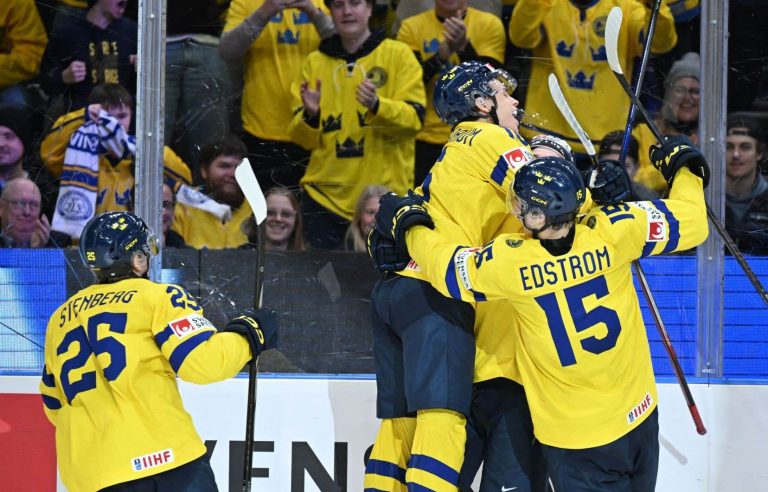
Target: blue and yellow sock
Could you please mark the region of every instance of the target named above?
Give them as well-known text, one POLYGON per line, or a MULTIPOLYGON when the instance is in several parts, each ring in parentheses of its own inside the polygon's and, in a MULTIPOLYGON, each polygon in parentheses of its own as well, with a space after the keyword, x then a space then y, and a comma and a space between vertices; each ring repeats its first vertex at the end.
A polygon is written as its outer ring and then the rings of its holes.
POLYGON ((409 492, 454 492, 458 490, 458 481, 459 471, 463 463, 466 439, 465 418, 462 414, 450 410, 435 409, 418 411, 416 429, 406 476, 409 492))
POLYGON ((406 492, 406 483, 405 479, 407 463, 410 457, 416 425, 416 419, 411 417, 383 419, 365 471, 364 488, 365 492, 406 492))

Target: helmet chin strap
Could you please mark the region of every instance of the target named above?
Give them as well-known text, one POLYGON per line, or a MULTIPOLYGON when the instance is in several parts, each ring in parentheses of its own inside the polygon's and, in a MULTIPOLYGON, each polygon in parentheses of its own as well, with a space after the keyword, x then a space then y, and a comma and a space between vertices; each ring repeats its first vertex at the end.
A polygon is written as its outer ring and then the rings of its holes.
POLYGON ((496 96, 490 96, 490 98, 493 102, 493 105, 489 112, 489 116, 490 116, 494 123, 494 124, 499 125, 499 119, 497 113, 497 108, 498 104, 497 103, 496 96))

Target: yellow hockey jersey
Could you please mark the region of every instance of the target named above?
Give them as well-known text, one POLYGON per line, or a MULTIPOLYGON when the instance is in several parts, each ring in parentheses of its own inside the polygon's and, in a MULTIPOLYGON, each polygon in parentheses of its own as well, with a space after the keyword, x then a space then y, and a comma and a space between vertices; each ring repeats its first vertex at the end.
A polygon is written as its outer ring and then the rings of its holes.
MULTIPOLYGON (((436 231, 447 241, 456 241, 463 245, 484 244, 492 239, 507 220, 506 195, 516 170, 534 157, 526 142, 515 132, 494 124, 479 122, 462 122, 456 126, 438 161, 433 167, 421 187, 415 190, 427 198, 426 206, 436 225, 436 231)), ((502 377, 519 381, 519 376, 514 359, 514 344, 509 327, 513 316, 506 300, 476 304, 475 336, 476 350, 474 378, 476 382, 502 377)), ((402 275, 429 281, 416 263, 411 262, 402 275)), ((443 295, 448 295, 448 285, 433 283, 443 295)), ((477 300, 469 293, 462 298, 469 302, 477 300)))
POLYGON ((46 414, 55 427, 58 465, 62 480, 70 492, 92 492, 114 484, 142 478, 178 467, 203 455, 206 449, 183 405, 175 376, 200 385, 233 377, 251 357, 248 341, 237 333, 217 333, 194 298, 179 286, 135 278, 108 284, 94 284, 75 294, 53 313, 47 327, 45 345, 45 362, 40 389, 46 414))
POLYGON ((34 0, 6 0, 0 3, 0 89, 22 82, 29 81, 37 76, 42 58, 47 42, 47 36, 34 0))
MULTIPOLYGON (((502 64, 504 60, 506 39, 502 22, 496 15, 469 7, 464 20, 467 31, 466 36, 479 56, 491 58, 502 64)), ((444 39, 443 33, 444 28, 433 8, 427 11, 404 20, 397 34, 397 39, 405 43, 424 61, 436 55, 440 44, 444 39)), ((416 138, 419 140, 435 144, 443 144, 448 141, 451 130, 449 126, 441 122, 432 105, 436 76, 426 86, 427 91, 426 98, 428 102, 423 128, 416 138)), ((455 52, 447 61, 451 66, 459 64, 461 60, 455 52)))
MULTIPOLYGON (((290 85, 299 74, 304 59, 320 44, 320 38, 315 27, 307 15, 297 8, 286 8, 273 17, 247 51, 243 60, 243 91, 241 108, 243 127, 248 133, 267 140, 290 141, 287 129, 292 115, 289 109, 291 105, 290 85)), ((224 33, 238 26, 264 3, 264 0, 232 0, 228 10, 224 33)), ((328 11, 322 0, 312 0, 313 4, 328 15, 328 11)))
MULTIPOLYGON (((124 159, 116 163, 111 163, 105 156, 101 156, 99 161, 98 190, 96 213, 127 210, 130 202, 130 195, 135 183, 132 159, 124 159)), ((44 136, 40 149, 41 157, 46 167, 54 177, 61 177, 63 169, 65 153, 71 136, 79 127, 85 123, 85 107, 58 118, 49 132, 44 136)), ((191 185, 192 176, 188 165, 168 146, 163 147, 164 180, 171 188, 175 192, 181 184, 191 185)))
POLYGON ((177 202, 172 228, 182 236, 187 246, 198 249, 227 249, 236 248, 248 242, 247 236, 243 229, 243 224, 252 214, 252 209, 245 199, 241 206, 232 210, 232 216, 230 220, 224 223, 214 215, 204 210, 177 202))
POLYGON ((409 252, 428 277, 441 286, 448 277, 454 298, 464 298, 467 294, 486 299, 508 299, 514 309, 513 329, 517 332, 516 358, 532 415, 536 437, 544 444, 571 449, 594 447, 611 442, 631 431, 648 416, 657 404, 657 395, 647 338, 637 296, 632 283, 631 262, 642 257, 688 249, 702 243, 708 233, 702 181, 685 168, 678 173, 669 199, 649 202, 633 202, 595 208, 576 228, 574 241, 570 251, 560 256, 552 256, 538 241, 519 234, 502 234, 483 248, 462 248, 453 241, 447 243, 439 232, 420 227, 413 228, 406 237, 409 252))
POLYGON ((401 195, 413 186, 415 136, 422 126, 425 98, 421 66, 406 44, 383 37, 383 31, 372 34, 355 55, 345 54, 337 34, 322 42, 321 48, 309 55, 303 64, 301 75, 292 85, 294 115, 289 128, 293 140, 311 151, 310 161, 300 184, 311 198, 327 209, 348 220, 353 219, 355 203, 365 187, 371 184, 383 184, 401 195), (300 91, 301 83, 307 80, 313 90, 317 79, 321 84, 319 124, 314 128, 305 119, 300 91), (356 101, 356 88, 365 78, 377 84, 378 109, 375 114, 356 101))
MULTIPOLYGON (((641 54, 651 11, 639 0, 603 0, 582 11, 569 0, 520 0, 515 7, 508 29, 509 38, 516 46, 533 50, 533 59, 526 99, 530 123, 566 138, 575 151, 584 153, 585 149, 552 101, 547 81, 550 72, 556 75, 567 101, 586 132, 593 139, 600 139, 609 132, 624 128, 629 108, 629 99, 616 79, 607 62, 604 36, 606 19, 612 7, 621 6, 623 13, 623 22, 618 42, 618 54, 628 81, 632 78, 633 59, 641 54)), ((664 53, 673 48, 677 41, 673 18, 667 2, 662 2, 652 46, 652 53, 664 53)), ((529 136, 543 131, 522 130, 524 135, 529 136)), ((600 140, 593 140, 596 147, 600 140)))

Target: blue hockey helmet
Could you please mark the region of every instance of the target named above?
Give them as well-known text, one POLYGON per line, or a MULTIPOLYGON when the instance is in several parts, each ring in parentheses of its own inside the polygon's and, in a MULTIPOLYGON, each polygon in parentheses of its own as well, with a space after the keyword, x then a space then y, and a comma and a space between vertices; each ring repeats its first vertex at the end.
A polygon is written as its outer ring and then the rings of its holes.
POLYGON ((507 200, 508 212, 518 216, 526 227, 534 233, 539 232, 551 226, 558 227, 574 220, 586 197, 586 188, 581 175, 572 163, 560 157, 543 157, 533 160, 519 169, 515 175, 507 200), (544 218, 542 227, 528 227, 532 220, 541 223, 544 218))
POLYGON ((436 83, 433 98, 433 104, 439 119, 452 127, 462 121, 484 116, 476 106, 476 99, 480 97, 489 97, 495 100, 495 96, 498 91, 490 87, 490 82, 497 79, 508 94, 512 94, 517 86, 517 82, 509 73, 502 69, 497 69, 489 64, 469 60, 451 68, 440 75, 436 83))
POLYGON ((82 261, 90 268, 100 282, 108 282, 131 276, 133 270, 132 263, 132 258, 135 253, 143 254, 148 258, 156 254, 158 249, 155 236, 141 218, 129 212, 107 212, 94 217, 87 223, 82 231, 79 244, 79 249, 82 261))

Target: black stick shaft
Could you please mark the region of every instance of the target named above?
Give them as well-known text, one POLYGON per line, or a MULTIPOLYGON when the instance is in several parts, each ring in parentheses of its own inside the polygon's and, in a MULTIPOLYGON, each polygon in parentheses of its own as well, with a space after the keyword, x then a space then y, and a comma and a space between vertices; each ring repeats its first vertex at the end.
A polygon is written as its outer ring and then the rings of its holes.
MULTIPOLYGON (((747 262, 730 235, 711 209, 707 203, 707 216, 717 232, 723 240, 727 248, 735 259, 763 301, 768 305, 768 293, 747 262)), ((658 127, 631 90, 624 75, 614 72, 618 80, 635 105, 642 115, 655 137, 660 143, 665 141, 658 127)))
MULTIPOLYGON (((639 99, 641 92, 648 61, 649 61, 652 41, 655 33, 657 21, 660 9, 661 0, 656 0, 652 8, 648 31, 639 69, 635 91, 635 95, 639 99)), ((630 110, 628 114, 622 146, 619 158, 619 162, 623 165, 625 161, 628 150, 635 117, 636 106, 630 104, 630 110)))
MULTIPOLYGON (((242 488, 243 492, 250 492, 251 488, 253 447, 254 437, 254 429, 257 389, 258 367, 258 357, 254 357, 249 366, 249 374, 247 404, 246 427, 246 431, 244 451, 244 463, 242 488)), ((254 305, 260 309, 262 305, 262 301, 264 262, 265 222, 258 225, 258 239, 257 254, 258 260, 255 277, 254 294, 254 305)))
POLYGON ((680 363, 665 327, 659 310, 639 261, 635 260, 632 264, 653 317, 675 374, 698 433, 703 436, 707 432, 697 408, 680 363))

